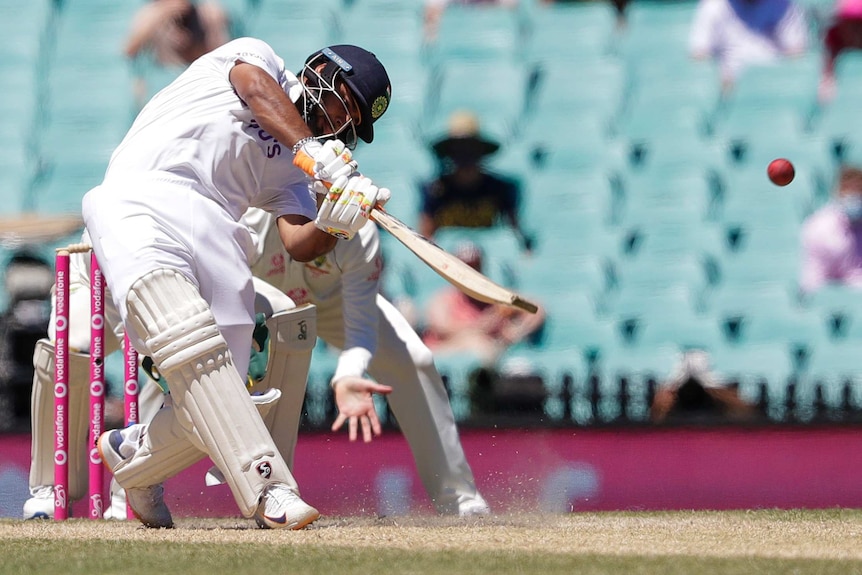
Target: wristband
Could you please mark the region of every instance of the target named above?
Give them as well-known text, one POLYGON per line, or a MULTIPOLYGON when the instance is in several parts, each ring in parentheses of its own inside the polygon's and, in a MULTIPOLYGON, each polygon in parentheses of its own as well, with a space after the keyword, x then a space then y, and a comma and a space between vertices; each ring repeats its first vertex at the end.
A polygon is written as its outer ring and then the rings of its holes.
POLYGON ((316 137, 312 136, 308 136, 303 138, 299 140, 292 146, 292 152, 295 156, 300 149, 300 148, 306 144, 312 141, 316 141, 316 137))

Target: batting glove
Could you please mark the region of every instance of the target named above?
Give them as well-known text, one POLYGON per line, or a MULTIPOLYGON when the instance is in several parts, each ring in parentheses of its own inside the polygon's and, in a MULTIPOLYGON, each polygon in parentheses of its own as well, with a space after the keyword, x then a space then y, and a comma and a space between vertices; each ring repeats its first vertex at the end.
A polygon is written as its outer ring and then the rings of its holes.
POLYGON ((349 240, 365 225, 369 218, 371 209, 376 205, 380 205, 391 197, 391 192, 386 188, 378 188, 369 178, 359 175, 348 177, 343 176, 337 179, 329 189, 315 219, 315 225, 320 229, 338 238, 349 240))
POLYGON ((303 142, 295 153, 293 163, 314 179, 332 183, 341 177, 347 177, 357 172, 358 164, 352 157, 351 151, 339 140, 329 140, 322 144, 313 138, 303 142))

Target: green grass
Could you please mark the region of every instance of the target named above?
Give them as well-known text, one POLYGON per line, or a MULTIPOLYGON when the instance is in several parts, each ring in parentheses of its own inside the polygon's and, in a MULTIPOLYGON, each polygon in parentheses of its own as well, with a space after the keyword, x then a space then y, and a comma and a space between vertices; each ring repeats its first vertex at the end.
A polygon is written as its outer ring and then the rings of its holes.
POLYGON ((191 544, 175 543, 163 544, 93 541, 71 547, 67 542, 41 540, 33 542, 19 541, 4 547, 2 574, 81 574, 124 575, 143 573, 181 573, 191 575, 211 575, 215 573, 300 573, 312 575, 391 573, 440 575, 517 574, 569 575, 624 574, 708 575, 714 573, 748 575, 753 573, 845 575, 862 572, 862 564, 858 561, 800 559, 672 557, 579 555, 558 555, 502 551, 476 553, 467 551, 413 552, 394 550, 333 548, 325 546, 275 547, 257 545, 191 544))
POLYGON ((590 574, 795 574, 862 574, 862 512, 853 510, 795 511, 766 510, 746 512, 589 513, 560 516, 510 515, 475 521, 431 517, 374 519, 368 518, 326 518, 304 532, 259 531, 243 520, 179 519, 177 530, 146 530, 130 523, 71 520, 64 523, 0 520, 0 575, 22 574, 83 575, 273 573, 392 575, 413 574, 449 575, 590 574))

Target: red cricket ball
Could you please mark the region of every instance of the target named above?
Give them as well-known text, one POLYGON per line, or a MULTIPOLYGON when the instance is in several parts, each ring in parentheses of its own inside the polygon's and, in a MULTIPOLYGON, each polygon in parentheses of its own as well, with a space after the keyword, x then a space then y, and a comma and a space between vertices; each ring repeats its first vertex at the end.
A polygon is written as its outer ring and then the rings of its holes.
POLYGON ((779 158, 774 160, 768 165, 767 172, 769 179, 776 185, 781 186, 785 186, 792 182, 795 176, 795 169, 793 165, 789 160, 783 158, 779 158))

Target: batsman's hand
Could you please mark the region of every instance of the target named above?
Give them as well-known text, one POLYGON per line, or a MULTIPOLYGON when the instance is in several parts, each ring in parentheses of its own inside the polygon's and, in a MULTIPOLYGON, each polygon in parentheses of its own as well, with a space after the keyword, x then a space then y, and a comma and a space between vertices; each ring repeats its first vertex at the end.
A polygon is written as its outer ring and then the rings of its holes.
POLYGON ((346 177, 356 173, 359 164, 352 158, 352 153, 341 140, 334 139, 322 143, 316 140, 311 140, 302 145, 295 155, 293 163, 314 179, 326 182, 331 184, 341 177, 346 177))
POLYGON ((352 442, 356 440, 358 435, 358 429, 361 425, 363 440, 366 444, 371 442, 374 435, 380 436, 382 431, 378 416, 374 407, 373 398, 373 393, 388 394, 393 390, 390 386, 381 385, 364 378, 352 376, 338 378, 333 384, 336 403, 339 413, 331 429, 335 431, 339 430, 346 421, 348 423, 349 439, 352 442))
POLYGON ((336 180, 326 192, 326 196, 319 209, 315 224, 320 229, 338 238, 348 240, 352 238, 365 224, 369 220, 371 209, 376 205, 383 205, 391 196, 390 190, 374 185, 370 178, 356 174, 348 178, 343 176, 336 180))

